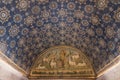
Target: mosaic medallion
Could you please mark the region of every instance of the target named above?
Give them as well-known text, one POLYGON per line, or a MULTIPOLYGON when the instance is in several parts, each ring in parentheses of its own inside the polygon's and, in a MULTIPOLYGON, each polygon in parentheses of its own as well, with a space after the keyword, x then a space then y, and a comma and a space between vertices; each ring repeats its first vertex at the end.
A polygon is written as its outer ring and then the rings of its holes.
POLYGON ((59 22, 59 26, 64 27, 66 26, 66 23, 64 22, 59 22))
POLYGON ((33 6, 31 10, 33 14, 39 14, 40 10, 39 6, 33 6))
POLYGON ((18 14, 14 15, 13 19, 15 23, 20 23, 22 20, 22 15, 18 14))
POLYGON ((104 39, 99 39, 98 44, 99 42, 100 47, 105 48, 106 47, 106 43, 104 39))
POLYGON ((70 1, 67 5, 67 8, 70 10, 74 10, 75 8, 75 3, 71 2, 70 1))
POLYGON ((102 18, 105 23, 109 23, 111 20, 111 16, 108 14, 104 14, 102 17, 102 18))
POLYGON ((96 35, 95 34, 92 28, 90 28, 85 31, 89 34, 88 35, 92 36, 96 35))
POLYGON ((114 19, 115 17, 116 22, 120 22, 120 8, 119 8, 115 11, 114 15, 114 19))
POLYGON ((115 34, 115 31, 113 27, 109 26, 108 27, 107 25, 106 29, 105 33, 106 31, 106 36, 109 38, 113 38, 115 34))
POLYGON ((102 28, 98 28, 100 27, 96 28, 96 33, 98 36, 102 36, 103 35, 103 31, 102 28))
POLYGON ((49 8, 52 9, 57 9, 58 5, 57 2, 50 2, 49 8))
POLYGON ((74 17, 77 18, 82 19, 84 16, 84 12, 80 11, 81 10, 77 10, 75 11, 74 12, 74 17))
POLYGON ((67 11, 65 9, 61 9, 58 11, 58 15, 62 17, 68 16, 67 15, 67 11))
POLYGON ((93 25, 98 25, 99 23, 99 17, 96 15, 94 15, 91 17, 91 21, 93 25))
POLYGON ((8 21, 10 17, 10 12, 6 7, 2 7, 1 9, 0 7, 0 21, 2 24, 8 21))
POLYGON ((24 35, 27 35, 29 33, 29 29, 27 28, 23 28, 21 32, 23 36, 24 35))
POLYGON ((81 27, 79 23, 73 23, 73 25, 72 25, 74 28, 79 29, 81 27))
POLYGON ((38 20, 36 23, 37 26, 39 27, 43 25, 43 21, 42 20, 38 20))
POLYGON ((21 47, 25 45, 25 39, 27 39, 23 37, 19 39, 17 43, 18 47, 21 47))
POLYGON ((110 49, 111 51, 114 50, 115 46, 115 43, 111 41, 109 41, 108 44, 109 51, 110 49))
POLYGON ((88 26, 89 24, 90 23, 86 20, 82 20, 81 23, 83 26, 88 26))
POLYGON ((28 8, 30 4, 30 1, 28 0, 19 0, 19 2, 18 2, 16 7, 21 11, 26 11, 28 8))
POLYGON ((59 19, 57 18, 59 17, 52 17, 51 20, 51 22, 56 23, 57 23, 59 19))
POLYGON ((85 7, 85 11, 88 13, 92 13, 94 9, 95 8, 91 5, 86 5, 85 7))
POLYGON ((45 19, 48 19, 50 16, 50 12, 45 10, 41 12, 41 16, 45 19))
POLYGON ((72 17, 67 17, 67 19, 66 19, 68 23, 73 23, 74 22, 74 18, 72 17))
POLYGON ((6 32, 6 30, 4 26, 0 26, 0 37, 4 36, 6 32))
POLYGON ((7 50, 7 43, 4 41, 0 41, 0 51, 5 54, 7 50))
POLYGON ((13 48, 16 46, 16 41, 14 40, 13 39, 10 43, 10 47, 13 48))
POLYGON ((32 25, 34 21, 34 17, 33 16, 29 16, 24 19, 25 24, 29 26, 30 25, 32 25))
POLYGON ((10 36, 13 37, 17 36, 17 35, 19 32, 19 27, 17 25, 13 25, 13 27, 12 25, 9 31, 10 36))
POLYGON ((97 3, 97 5, 98 9, 103 10, 108 6, 108 0, 100 0, 96 1, 97 3))

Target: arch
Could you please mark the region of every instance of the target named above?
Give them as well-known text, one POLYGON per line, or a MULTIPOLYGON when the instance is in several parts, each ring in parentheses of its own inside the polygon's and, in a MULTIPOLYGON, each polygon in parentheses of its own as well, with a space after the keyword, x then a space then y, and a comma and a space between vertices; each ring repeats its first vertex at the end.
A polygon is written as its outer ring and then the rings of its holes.
POLYGON ((31 69, 30 76, 28 77, 33 78, 39 78, 37 77, 42 78, 95 78, 95 73, 92 65, 86 55, 79 50, 73 47, 67 46, 56 46, 51 48, 50 48, 44 51, 43 53, 39 54, 38 58, 36 58, 35 62, 32 67, 31 69))

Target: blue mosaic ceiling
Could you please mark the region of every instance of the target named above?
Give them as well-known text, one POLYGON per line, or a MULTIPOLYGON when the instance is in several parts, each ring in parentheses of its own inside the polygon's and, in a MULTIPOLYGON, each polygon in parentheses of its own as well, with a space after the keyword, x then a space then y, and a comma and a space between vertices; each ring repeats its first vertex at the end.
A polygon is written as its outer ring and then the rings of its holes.
POLYGON ((30 68, 36 57, 42 51, 49 48, 53 46, 64 45, 73 46, 79 49, 88 56, 88 57, 96 70, 97 71, 104 67, 105 63, 106 64, 119 55, 120 49, 120 1, 118 0, 0 0, 0 50, 18 65, 23 68, 23 69, 28 71, 30 68))

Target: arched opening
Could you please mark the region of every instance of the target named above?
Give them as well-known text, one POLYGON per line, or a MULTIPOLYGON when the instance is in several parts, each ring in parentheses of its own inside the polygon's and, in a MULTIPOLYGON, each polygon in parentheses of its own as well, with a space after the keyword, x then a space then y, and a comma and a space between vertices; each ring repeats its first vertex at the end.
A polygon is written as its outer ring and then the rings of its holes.
POLYGON ((40 54, 39 55, 32 67, 31 69, 30 76, 28 77, 33 78, 49 78, 53 79, 57 78, 61 79, 59 78, 71 78, 69 79, 73 78, 76 79, 74 78, 84 79, 89 78, 94 79, 95 77, 94 69, 93 68, 91 63, 85 54, 83 53, 79 50, 75 48, 68 46, 55 46, 57 47, 53 47, 48 49, 40 54))

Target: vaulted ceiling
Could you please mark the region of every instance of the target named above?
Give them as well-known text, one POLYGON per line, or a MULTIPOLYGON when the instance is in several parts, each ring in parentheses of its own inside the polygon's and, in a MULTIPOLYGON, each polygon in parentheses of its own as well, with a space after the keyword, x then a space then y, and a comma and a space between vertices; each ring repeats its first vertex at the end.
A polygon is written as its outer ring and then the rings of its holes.
POLYGON ((96 71, 98 71, 117 56, 119 55, 120 49, 120 1, 118 0, 0 0, 0 51, 1 51, 18 65, 25 70, 28 71, 38 55, 43 51, 53 46, 64 45, 68 46, 72 46, 79 49, 80 50, 87 56, 93 65, 96 71))

